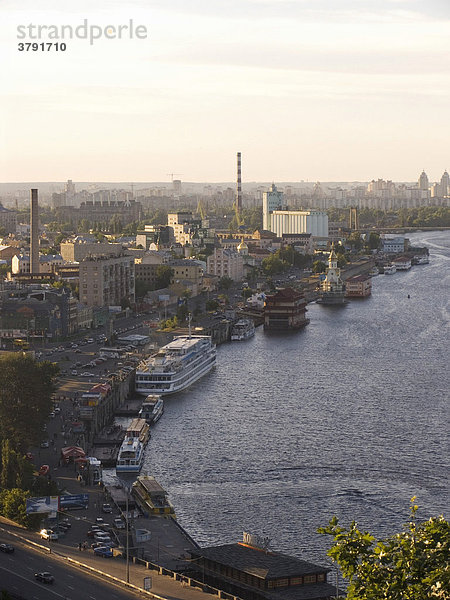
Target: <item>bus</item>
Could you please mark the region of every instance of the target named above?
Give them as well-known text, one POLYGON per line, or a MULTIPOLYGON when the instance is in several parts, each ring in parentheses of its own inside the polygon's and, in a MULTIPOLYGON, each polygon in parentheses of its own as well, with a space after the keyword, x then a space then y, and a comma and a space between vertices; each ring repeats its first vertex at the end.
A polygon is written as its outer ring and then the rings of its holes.
POLYGON ((110 358, 121 358, 124 354, 125 352, 123 348, 104 347, 99 349, 99 354, 101 357, 110 358))

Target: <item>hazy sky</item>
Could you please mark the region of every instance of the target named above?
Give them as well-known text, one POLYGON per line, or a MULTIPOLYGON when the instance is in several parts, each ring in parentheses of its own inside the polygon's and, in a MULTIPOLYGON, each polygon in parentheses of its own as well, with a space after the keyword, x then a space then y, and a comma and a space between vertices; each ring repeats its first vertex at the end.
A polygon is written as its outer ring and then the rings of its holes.
POLYGON ((229 181, 235 179, 235 153, 242 151, 244 181, 365 180, 381 177, 396 180, 415 180, 423 168, 434 181, 450 166, 450 0, 138 0, 123 2, 97 0, 93 9, 91 1, 44 0, 15 2, 0 1, 0 115, 0 181, 102 180, 107 181, 169 181, 171 171, 184 181, 229 181), (148 39, 101 39, 90 45, 87 39, 66 40, 67 51, 18 52, 18 42, 56 40, 17 40, 18 25, 81 25, 86 18, 89 25, 116 26, 130 22, 148 27, 148 39))

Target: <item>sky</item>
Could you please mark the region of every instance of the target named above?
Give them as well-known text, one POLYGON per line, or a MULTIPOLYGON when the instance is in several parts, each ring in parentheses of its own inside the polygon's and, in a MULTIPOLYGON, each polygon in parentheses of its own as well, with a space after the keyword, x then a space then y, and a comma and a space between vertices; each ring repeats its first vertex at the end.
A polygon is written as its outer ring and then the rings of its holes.
POLYGON ((424 168, 431 181, 438 180, 445 168, 450 168, 450 1, 444 0, 165 0, 95 1, 43 0, 39 2, 0 0, 0 181, 170 181, 172 177, 188 181, 234 181, 237 151, 242 153, 243 181, 366 181, 379 178, 413 182, 424 168), (18 39, 18 27, 33 25, 76 28, 85 22, 103 29, 131 23, 146 28, 146 37, 130 39, 125 28, 120 39, 66 39, 66 50, 19 51, 18 43, 63 42, 43 34, 40 39, 18 39))

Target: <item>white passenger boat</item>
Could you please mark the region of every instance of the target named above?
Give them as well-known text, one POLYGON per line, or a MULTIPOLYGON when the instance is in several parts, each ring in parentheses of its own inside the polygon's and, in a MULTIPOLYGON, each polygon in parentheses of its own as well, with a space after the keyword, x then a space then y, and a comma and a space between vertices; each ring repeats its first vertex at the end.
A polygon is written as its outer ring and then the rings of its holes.
POLYGON ((384 274, 388 274, 388 275, 396 273, 396 269, 397 270, 395 265, 389 264, 391 265, 386 265, 384 268, 384 274))
POLYGON ((164 402, 163 398, 159 395, 153 394, 149 394, 142 404, 142 406, 139 412, 139 418, 145 419, 148 424, 156 423, 162 415, 164 411, 164 402))
POLYGON ((253 319, 241 319, 236 322, 232 329, 231 336, 231 341, 243 341, 249 339, 255 335, 255 327, 253 319))
POLYGON ((139 473, 142 466, 144 455, 144 451, 150 437, 149 426, 144 419, 133 419, 126 432, 124 440, 120 448, 116 465, 116 473, 139 473))
POLYGON ((171 342, 162 348, 155 354, 141 362, 136 369, 135 384, 135 391, 140 394, 150 394, 167 395, 184 390, 210 371, 216 365, 216 346, 212 343, 211 336, 194 336, 178 336, 171 342))

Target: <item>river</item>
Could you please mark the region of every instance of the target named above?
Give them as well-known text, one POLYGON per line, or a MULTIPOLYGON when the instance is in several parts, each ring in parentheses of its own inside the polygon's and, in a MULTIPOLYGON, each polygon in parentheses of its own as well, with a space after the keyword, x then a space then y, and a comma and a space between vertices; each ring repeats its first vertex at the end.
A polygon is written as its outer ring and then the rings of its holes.
POLYGON ((331 540, 315 532, 335 514, 347 525, 354 518, 361 527, 382 536, 398 531, 408 518, 410 498, 417 495, 420 519, 444 513, 449 507, 449 459, 449 286, 450 232, 432 232, 411 234, 412 245, 428 245, 431 264, 412 267, 411 271, 373 277, 372 297, 338 308, 308 305, 309 325, 301 332, 273 335, 258 329, 254 338, 246 342, 225 344, 218 348, 217 369, 186 392, 165 399, 165 415, 154 428, 142 472, 153 475, 168 490, 180 523, 202 546, 241 541, 243 530, 270 537, 271 548, 327 565, 325 553, 331 540))

